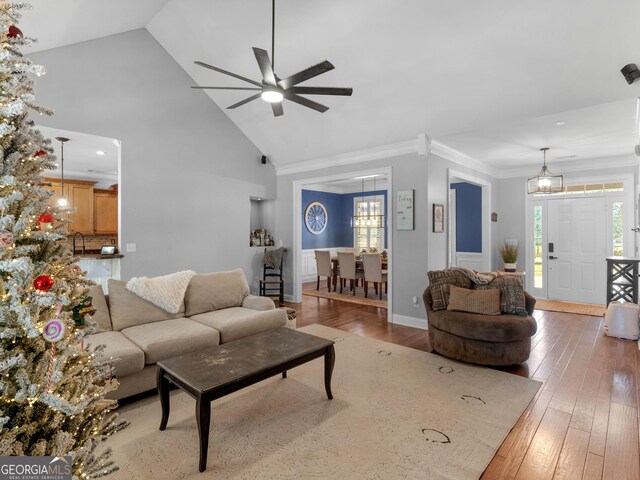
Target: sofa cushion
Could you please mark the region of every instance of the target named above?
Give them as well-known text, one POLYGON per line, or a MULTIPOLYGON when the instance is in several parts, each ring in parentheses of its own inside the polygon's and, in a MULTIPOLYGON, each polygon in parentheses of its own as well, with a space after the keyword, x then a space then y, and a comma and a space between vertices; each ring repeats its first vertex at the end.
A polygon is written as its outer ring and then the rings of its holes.
POLYGON ((89 294, 92 298, 92 305, 96 311, 90 318, 96 323, 96 333, 111 331, 112 327, 109 308, 101 285, 92 285, 89 290, 89 294))
POLYGON ((446 310, 451 310, 488 315, 500 315, 500 289, 478 290, 468 289, 457 287, 451 284, 450 291, 449 302, 446 310))
POLYGON ((129 327, 170 319, 180 318, 184 317, 184 304, 177 314, 172 314, 132 293, 126 287, 127 282, 111 279, 108 280, 109 291, 109 298, 111 321, 114 330, 120 331, 129 327))
POLYGON ((454 285, 463 288, 472 288, 472 281, 461 271, 453 268, 428 272, 429 284, 431 288, 432 306, 433 311, 446 310, 448 304, 450 289, 450 285, 454 285))
POLYGON ((457 311, 433 311, 428 314, 429 329, 433 326, 440 330, 460 337, 491 342, 508 342, 525 339, 535 334, 537 327, 535 320, 529 316, 524 316, 504 314, 493 316, 489 316, 457 311))
POLYGON ((501 312, 504 314, 509 314, 526 316, 528 313, 526 307, 526 301, 520 276, 506 275, 504 276, 499 276, 489 283, 485 285, 477 284, 473 287, 477 290, 483 290, 496 289, 500 290, 501 312))
POLYGON ((123 377, 140 371, 144 368, 145 362, 145 357, 143 351, 120 332, 116 331, 110 331, 88 335, 85 339, 86 345, 95 347, 101 345, 105 345, 104 349, 97 353, 96 357, 100 360, 105 360, 114 359, 113 365, 115 377, 123 377))
POLYGON ((124 335, 144 351, 146 364, 153 364, 162 360, 219 344, 220 336, 218 331, 186 318, 166 320, 130 327, 123 330, 122 334, 124 335))
POLYGON ((211 273, 209 274, 195 275, 190 282, 185 295, 186 311, 186 316, 190 317, 201 313, 233 307, 240 307, 245 297, 250 293, 248 284, 242 269, 237 269, 232 271, 211 273))
POLYGON ((284 326, 286 325, 287 319, 287 315, 285 310, 277 309, 262 311, 258 311, 241 307, 231 307, 226 309, 208 312, 190 317, 189 319, 219 330, 221 343, 227 343, 234 340, 284 326))

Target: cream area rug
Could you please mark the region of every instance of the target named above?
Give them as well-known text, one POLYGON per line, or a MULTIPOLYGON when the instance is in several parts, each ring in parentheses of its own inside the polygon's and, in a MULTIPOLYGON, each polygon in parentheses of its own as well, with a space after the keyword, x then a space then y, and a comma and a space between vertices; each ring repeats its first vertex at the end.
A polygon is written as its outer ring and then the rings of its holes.
POLYGON ((336 341, 336 358, 332 384, 334 400, 327 400, 323 382, 323 359, 318 359, 289 371, 287 379, 277 376, 213 402, 207 471, 198 473, 198 436, 195 419, 195 401, 182 391, 172 390, 169 423, 164 432, 158 430, 162 410, 156 395, 119 407, 119 414, 132 425, 107 440, 121 469, 109 478, 132 479, 333 479, 384 479, 459 480, 478 479, 517 420, 540 387, 540 383, 499 371, 459 363, 443 357, 317 325, 310 325, 299 330, 336 341))

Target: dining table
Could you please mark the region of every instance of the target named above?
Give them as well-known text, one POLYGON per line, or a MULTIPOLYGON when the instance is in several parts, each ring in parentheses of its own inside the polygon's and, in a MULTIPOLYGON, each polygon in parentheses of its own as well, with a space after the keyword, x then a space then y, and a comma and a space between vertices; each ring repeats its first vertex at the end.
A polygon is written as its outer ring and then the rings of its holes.
MULTIPOLYGON (((336 254, 335 256, 331 256, 332 274, 333 290, 336 291, 337 280, 338 276, 339 266, 339 258, 336 254)), ((388 270, 389 256, 384 256, 386 257, 381 257, 382 270, 388 270)), ((363 262, 361 256, 356 256, 356 269, 363 269, 363 262)))

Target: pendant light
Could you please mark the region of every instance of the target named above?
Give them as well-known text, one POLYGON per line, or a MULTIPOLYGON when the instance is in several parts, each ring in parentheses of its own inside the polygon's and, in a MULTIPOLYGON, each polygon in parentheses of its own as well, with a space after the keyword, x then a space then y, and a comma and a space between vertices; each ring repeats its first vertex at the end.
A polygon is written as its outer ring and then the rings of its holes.
POLYGON ((357 208, 354 216, 352 216, 352 228, 359 228, 364 226, 364 216, 360 214, 360 205, 364 197, 364 176, 361 180, 362 185, 361 189, 361 193, 360 202, 356 202, 357 208))
MULTIPOLYGON (((367 204, 366 213, 362 215, 359 209, 358 209, 352 219, 351 223, 353 228, 367 227, 384 228, 384 216, 381 211, 378 215, 371 212, 369 207, 367 204)), ((373 175, 374 206, 377 200, 377 194, 375 194, 376 188, 376 179, 377 175, 373 175)), ((360 204, 364 199, 364 187, 365 177, 362 177, 362 184, 361 198, 360 204)))
POLYGON ((528 194, 532 194, 537 195, 557 193, 563 191, 563 175, 553 175, 546 166, 546 152, 550 149, 547 147, 539 149, 543 152, 543 166, 540 172, 536 176, 529 178, 527 183, 528 189, 528 194))
POLYGON ((60 207, 68 207, 68 201, 65 196, 64 189, 64 143, 70 140, 69 138, 63 137, 55 137, 56 140, 60 141, 61 145, 61 195, 56 204, 60 207))

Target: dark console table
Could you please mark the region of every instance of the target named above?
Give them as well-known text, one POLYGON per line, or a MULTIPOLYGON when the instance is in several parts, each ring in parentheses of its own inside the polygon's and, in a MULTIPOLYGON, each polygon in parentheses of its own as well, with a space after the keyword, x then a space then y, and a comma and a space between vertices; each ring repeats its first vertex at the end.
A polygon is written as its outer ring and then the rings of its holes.
POLYGON ((621 257, 606 257, 607 265, 607 306, 612 302, 621 300, 627 302, 638 303, 638 277, 639 271, 638 266, 640 259, 621 257))

